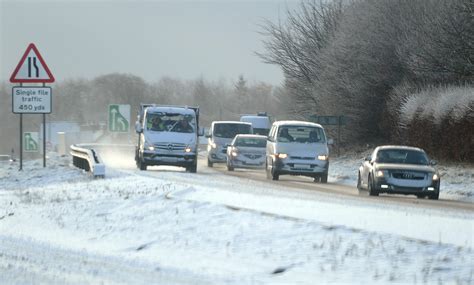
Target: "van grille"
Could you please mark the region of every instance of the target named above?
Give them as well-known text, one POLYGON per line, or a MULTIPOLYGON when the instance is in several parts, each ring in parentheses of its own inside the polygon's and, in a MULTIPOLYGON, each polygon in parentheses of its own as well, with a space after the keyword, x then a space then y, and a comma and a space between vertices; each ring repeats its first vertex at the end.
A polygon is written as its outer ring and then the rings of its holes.
POLYGON ((157 143, 156 142, 155 147, 160 150, 177 151, 183 151, 186 147, 186 145, 185 144, 177 143, 157 143))

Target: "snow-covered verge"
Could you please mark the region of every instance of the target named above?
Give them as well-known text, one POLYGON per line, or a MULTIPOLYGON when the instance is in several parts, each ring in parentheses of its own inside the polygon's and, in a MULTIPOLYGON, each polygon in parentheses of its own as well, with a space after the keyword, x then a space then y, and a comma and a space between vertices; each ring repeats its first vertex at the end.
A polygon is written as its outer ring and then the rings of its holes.
MULTIPOLYGON (((454 165, 456 164, 439 164, 438 168, 441 178, 441 184, 440 199, 459 200, 474 203, 474 165, 464 164, 454 165)), ((356 153, 348 154, 338 157, 331 158, 329 176, 329 181, 355 186, 357 183, 357 174, 358 168, 362 163, 364 158, 371 153, 369 152, 356 153)))
POLYGON ((323 224, 310 220, 288 218, 242 210, 204 201, 192 201, 190 195, 203 187, 207 180, 209 186, 202 190, 211 192, 226 188, 241 188, 248 192, 262 187, 253 182, 232 177, 226 179, 219 175, 219 182, 211 183, 211 177, 219 174, 206 172, 195 174, 172 171, 150 171, 144 174, 134 170, 124 171, 109 170, 106 179, 94 180, 87 174, 69 165, 69 158, 51 157, 47 168, 43 169, 40 161, 26 162, 22 172, 18 172, 16 166, 0 165, 0 284, 49 283, 122 283, 145 284, 162 281, 166 284, 309 284, 334 282, 341 283, 450 283, 469 284, 473 282, 472 249, 443 244, 408 239, 395 235, 382 234, 323 224))

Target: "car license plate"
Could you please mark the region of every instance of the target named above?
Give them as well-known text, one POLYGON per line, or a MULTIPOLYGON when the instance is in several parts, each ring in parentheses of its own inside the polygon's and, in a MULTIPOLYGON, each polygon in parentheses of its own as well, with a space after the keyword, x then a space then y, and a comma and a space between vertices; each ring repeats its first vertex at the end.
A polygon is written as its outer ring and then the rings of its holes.
POLYGON ((310 168, 310 166, 306 164, 294 164, 294 168, 302 169, 306 169, 310 168))

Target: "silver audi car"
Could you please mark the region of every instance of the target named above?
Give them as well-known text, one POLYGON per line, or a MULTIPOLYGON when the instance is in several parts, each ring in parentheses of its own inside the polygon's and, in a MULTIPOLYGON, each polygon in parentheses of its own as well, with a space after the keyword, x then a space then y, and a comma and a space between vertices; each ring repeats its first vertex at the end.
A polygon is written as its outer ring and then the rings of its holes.
POLYGON ((391 146, 389 145, 376 147, 372 154, 367 157, 359 168, 357 186, 358 190, 367 189, 371 196, 377 196, 381 193, 398 194, 413 194, 420 198, 438 199, 440 188, 440 177, 435 167, 436 162, 429 159, 424 150, 415 147, 401 146, 391 146))
POLYGON ((258 135, 238 134, 234 139, 227 149, 227 170, 232 171, 236 168, 264 168, 265 164, 266 144, 267 140, 267 136, 258 135))

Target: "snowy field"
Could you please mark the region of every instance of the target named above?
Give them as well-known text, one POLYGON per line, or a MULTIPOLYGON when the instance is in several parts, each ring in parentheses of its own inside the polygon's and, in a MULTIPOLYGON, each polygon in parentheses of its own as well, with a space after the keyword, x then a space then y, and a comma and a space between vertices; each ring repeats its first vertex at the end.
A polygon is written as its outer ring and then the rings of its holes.
MULTIPOLYGON (((280 189, 269 189, 267 184, 228 176, 209 170, 193 174, 174 169, 153 168, 149 171, 142 172, 113 163, 118 169, 108 168, 106 179, 96 179, 70 165, 71 159, 52 156, 48 161, 48 168, 42 169, 42 161, 27 161, 22 172, 17 172, 17 165, 4 164, 0 165, 0 284, 285 284, 349 283, 366 284, 408 283, 413 284, 472 284, 474 279, 472 238, 469 243, 439 237, 409 238, 417 229, 411 229, 406 235, 395 229, 393 233, 338 224, 313 218, 310 212, 326 211, 335 215, 337 211, 360 213, 364 211, 381 211, 381 208, 322 195, 309 199, 303 195, 278 195, 280 189), (232 205, 242 203, 241 207, 229 206, 229 199, 232 205)), ((464 224, 455 235, 472 237, 474 216, 473 212, 461 213, 440 212, 428 209, 412 211, 408 208, 388 208, 408 224, 412 222, 411 217, 429 217, 439 222, 449 218, 453 225, 445 225, 447 230, 459 227, 455 223, 464 224)), ((449 189, 445 195, 460 200, 472 201, 472 170, 464 168, 463 177, 452 172, 450 168, 443 176, 443 188, 449 189)), ((332 180, 355 185, 353 165, 361 163, 359 157, 331 161, 332 180)))

